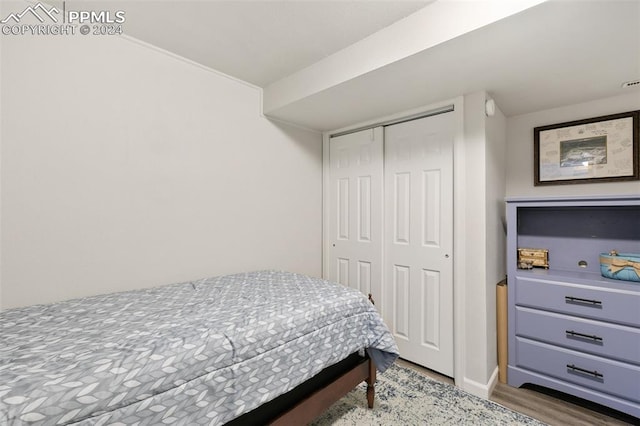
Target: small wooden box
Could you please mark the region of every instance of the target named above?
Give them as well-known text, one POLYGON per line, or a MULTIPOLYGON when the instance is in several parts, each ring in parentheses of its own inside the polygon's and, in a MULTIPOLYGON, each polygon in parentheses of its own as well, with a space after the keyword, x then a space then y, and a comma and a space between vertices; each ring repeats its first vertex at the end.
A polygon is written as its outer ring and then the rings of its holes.
POLYGON ((523 265, 530 265, 533 267, 540 267, 548 269, 549 265, 548 249, 526 248, 518 248, 518 267, 522 269, 528 269, 523 265))

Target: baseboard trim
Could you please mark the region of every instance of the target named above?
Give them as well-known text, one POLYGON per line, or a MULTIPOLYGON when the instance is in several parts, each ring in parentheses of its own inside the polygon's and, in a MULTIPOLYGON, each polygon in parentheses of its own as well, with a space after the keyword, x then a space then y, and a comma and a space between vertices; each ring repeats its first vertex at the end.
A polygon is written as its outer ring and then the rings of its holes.
POLYGON ((468 392, 474 395, 484 399, 488 399, 493 391, 498 381, 499 368, 496 366, 487 384, 477 382, 465 377, 464 380, 464 385, 463 389, 468 392))
POLYGON ((490 378, 489 380, 488 387, 488 394, 487 399, 490 398, 490 397, 493 392, 495 387, 499 381, 499 368, 500 367, 496 366, 493 373, 490 378))

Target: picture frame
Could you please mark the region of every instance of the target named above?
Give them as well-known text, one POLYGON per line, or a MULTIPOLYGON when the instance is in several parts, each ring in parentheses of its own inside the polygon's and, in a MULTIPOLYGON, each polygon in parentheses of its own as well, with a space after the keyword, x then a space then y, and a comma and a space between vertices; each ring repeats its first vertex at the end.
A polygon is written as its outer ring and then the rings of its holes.
POLYGON ((640 131, 640 110, 538 127, 534 127, 534 186, 637 180, 640 180, 640 151, 639 147, 640 131))

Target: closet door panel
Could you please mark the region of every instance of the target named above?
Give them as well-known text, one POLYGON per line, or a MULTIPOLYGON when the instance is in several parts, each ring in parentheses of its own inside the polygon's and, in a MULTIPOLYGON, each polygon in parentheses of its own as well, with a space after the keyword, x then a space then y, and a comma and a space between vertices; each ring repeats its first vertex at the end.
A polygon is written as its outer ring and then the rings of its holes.
POLYGON ((453 237, 453 143, 454 127, 453 114, 448 113, 392 125, 385 128, 385 234, 384 269, 385 273, 383 302, 383 316, 395 336, 402 357, 449 376, 453 376, 453 265, 452 261, 453 237), (403 270, 402 291, 398 290, 398 270, 403 270))
POLYGON ((367 295, 371 294, 374 300, 381 300, 382 296, 383 208, 383 132, 382 127, 331 138, 329 144, 329 216, 328 221, 330 241, 328 257, 329 265, 329 279, 357 289, 367 295))

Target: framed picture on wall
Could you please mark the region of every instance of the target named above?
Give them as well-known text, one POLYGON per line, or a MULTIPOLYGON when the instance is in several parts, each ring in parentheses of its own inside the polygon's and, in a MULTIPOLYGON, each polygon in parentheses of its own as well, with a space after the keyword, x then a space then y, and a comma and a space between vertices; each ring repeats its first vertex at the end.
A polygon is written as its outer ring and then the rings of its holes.
POLYGON ((640 179, 639 158, 640 111, 631 111, 623 113, 538 127, 534 128, 534 186, 634 180, 640 179))

